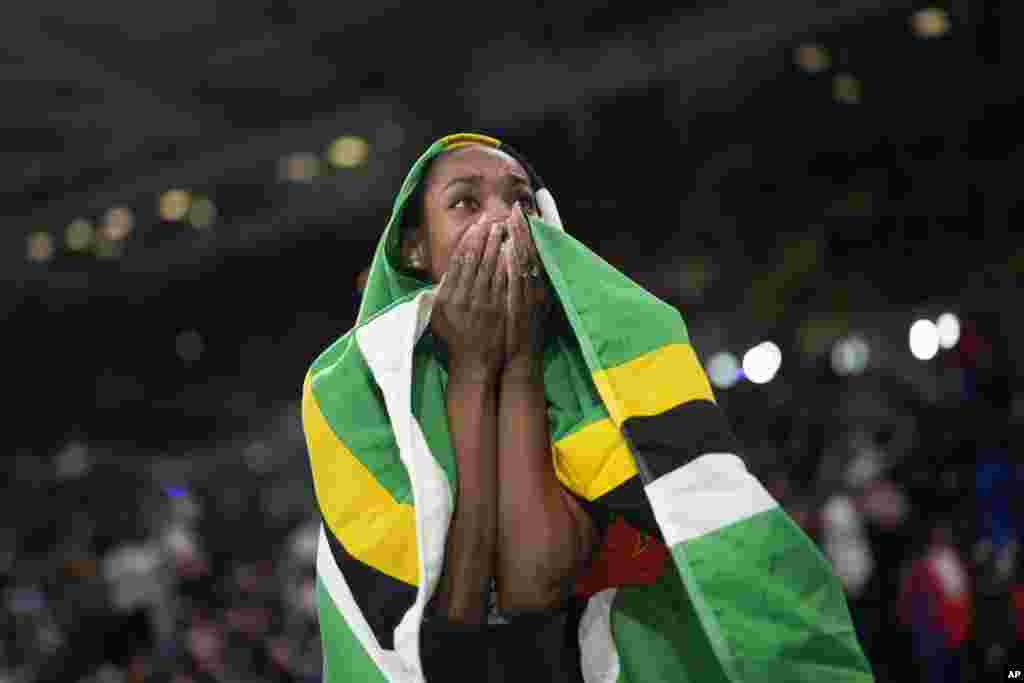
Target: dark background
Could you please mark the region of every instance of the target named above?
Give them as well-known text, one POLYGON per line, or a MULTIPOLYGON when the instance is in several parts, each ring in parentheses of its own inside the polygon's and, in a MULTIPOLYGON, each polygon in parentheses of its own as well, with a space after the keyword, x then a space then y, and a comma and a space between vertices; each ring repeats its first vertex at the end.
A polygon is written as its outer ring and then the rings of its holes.
MULTIPOLYGON (((297 405, 305 370, 321 350, 351 326, 358 304, 357 276, 368 265, 404 173, 430 142, 453 131, 487 132, 521 150, 548 181, 569 231, 622 271, 682 311, 701 359, 771 339, 783 350, 782 370, 769 385, 746 382, 716 390, 754 466, 813 533, 821 504, 849 486, 842 473, 854 459, 851 433, 864 433, 888 453, 882 468, 913 510, 898 542, 873 537, 879 586, 855 608, 880 679, 889 681, 884 641, 902 571, 944 522, 973 577, 996 551, 972 553, 988 532, 973 489, 981 450, 1009 464, 1010 440, 1020 423, 1020 286, 1024 248, 1015 231, 1022 137, 1012 34, 1023 12, 1009 2, 789 2, 528 4, 516 5, 190 1, 158 4, 37 2, 0 21, 0 82, 4 95, 0 269, 6 387, 8 597, 35 594, 54 615, 52 652, 35 640, 8 644, 10 680, 36 680, 42 661, 66 660, 77 607, 59 607, 70 556, 92 562, 98 581, 105 553, 170 529, 184 497, 206 502, 202 522, 190 522, 213 582, 231 582, 241 562, 279 561, 273 550, 314 511, 297 405), (961 317, 965 342, 924 363, 906 347, 910 323, 949 311, 961 317), (205 229, 159 216, 160 194, 176 187, 214 202, 217 219, 205 229), (871 359, 864 375, 839 377, 828 362, 833 342, 852 331, 870 340, 871 359), (357 136, 369 146, 365 161, 352 167, 331 165, 327 147, 339 136, 357 136), (104 215, 113 206, 132 210, 133 227, 122 239, 104 239, 104 215), (301 182, 281 175, 288 156, 314 155, 316 176, 301 182), (95 233, 80 250, 68 245, 67 225, 88 220, 95 233), (819 71, 800 64, 800 47, 821 45, 828 59, 819 71), (914 16, 944 16, 947 27, 934 36, 915 30, 914 16)), ((181 623, 142 638, 148 661, 99 657, 58 678, 168 676, 176 661, 201 680, 188 643, 204 608, 222 628, 233 598, 176 593, 168 589, 181 623)), ((1001 669, 1014 638, 1011 620, 1003 631, 969 636, 959 674, 1001 669)), ((315 648, 315 632, 296 627, 287 637, 315 648)), ((1015 569, 1000 573, 1003 604, 1015 569)), ((310 651, 306 675, 315 681, 318 655, 310 651)))

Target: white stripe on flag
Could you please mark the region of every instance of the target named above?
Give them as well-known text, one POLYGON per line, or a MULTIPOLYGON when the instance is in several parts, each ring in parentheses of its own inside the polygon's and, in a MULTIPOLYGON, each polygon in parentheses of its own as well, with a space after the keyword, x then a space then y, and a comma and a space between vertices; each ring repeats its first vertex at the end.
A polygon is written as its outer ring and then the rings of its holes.
POLYGON ((645 487, 659 526, 669 547, 694 539, 778 506, 777 503, 754 476, 747 471, 745 464, 738 456, 728 453, 711 453, 700 456, 689 463, 657 479, 645 487))
POLYGON ((582 671, 585 683, 616 683, 620 673, 620 660, 611 630, 610 613, 617 592, 617 588, 609 588, 591 596, 581 618, 579 629, 579 636, 581 648, 582 671))
POLYGON ((419 293, 415 298, 388 311, 356 331, 356 339, 376 382, 382 391, 401 459, 412 485, 416 525, 419 579, 416 601, 403 617, 394 632, 395 650, 407 668, 422 678, 419 636, 424 610, 438 583, 443 567, 446 537, 453 510, 452 493, 445 474, 431 452, 418 422, 412 413, 412 384, 413 348, 428 325, 437 287, 419 293))
POLYGON ((364 649, 387 678, 394 683, 418 683, 422 678, 407 670, 396 652, 383 649, 358 606, 351 591, 330 550, 324 527, 321 522, 317 551, 317 575, 324 584, 335 606, 364 649))
POLYGON ((565 231, 552 193, 546 188, 540 188, 535 195, 542 219, 546 222, 565 231))

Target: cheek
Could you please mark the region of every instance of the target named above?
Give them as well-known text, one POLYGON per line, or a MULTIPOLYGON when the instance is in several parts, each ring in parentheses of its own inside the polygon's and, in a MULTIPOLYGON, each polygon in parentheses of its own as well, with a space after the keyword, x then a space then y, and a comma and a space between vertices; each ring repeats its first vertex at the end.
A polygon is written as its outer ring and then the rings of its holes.
POLYGON ((435 273, 438 278, 448 270, 451 259, 455 251, 458 241, 449 235, 433 242, 431 255, 435 273))

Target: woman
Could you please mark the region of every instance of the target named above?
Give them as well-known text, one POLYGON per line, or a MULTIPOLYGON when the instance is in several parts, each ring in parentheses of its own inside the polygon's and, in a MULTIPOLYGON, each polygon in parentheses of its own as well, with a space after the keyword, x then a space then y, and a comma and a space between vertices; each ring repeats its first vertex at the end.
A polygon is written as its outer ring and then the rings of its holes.
POLYGON ((316 357, 304 382, 302 412, 321 524, 317 558, 317 597, 326 682, 455 680, 606 681, 818 681, 825 670, 832 679, 859 683, 871 680, 837 578, 815 547, 747 470, 677 311, 615 269, 563 229, 552 197, 526 161, 491 137, 461 133, 438 140, 417 160, 402 186, 371 266, 355 326, 316 357), (578 623, 570 617, 573 591, 584 598, 578 623))
POLYGON ((524 164, 505 151, 480 144, 467 144, 436 156, 411 202, 402 237, 402 256, 409 268, 432 283, 440 283, 429 331, 444 347, 448 370, 447 407, 458 467, 457 502, 448 537, 444 569, 424 636, 427 679, 445 669, 446 662, 460 668, 465 664, 456 654, 477 625, 484 625, 493 581, 497 612, 508 623, 485 629, 476 637, 496 661, 537 663, 537 652, 547 653, 546 669, 563 681, 576 664, 564 642, 567 591, 595 548, 597 533, 593 521, 557 478, 552 466, 541 358, 551 319, 551 296, 523 213, 536 215, 535 187, 524 164))

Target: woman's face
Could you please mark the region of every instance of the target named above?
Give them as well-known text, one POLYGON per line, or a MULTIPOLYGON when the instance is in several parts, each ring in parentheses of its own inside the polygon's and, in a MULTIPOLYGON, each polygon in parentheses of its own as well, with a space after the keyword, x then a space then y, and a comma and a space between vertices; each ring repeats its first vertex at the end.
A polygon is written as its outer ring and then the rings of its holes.
POLYGON ((528 213, 536 213, 535 199, 528 174, 514 158, 499 150, 481 145, 471 145, 456 149, 435 160, 425 180, 423 215, 425 224, 411 234, 410 247, 419 251, 419 257, 430 272, 433 282, 438 283, 447 269, 452 254, 466 230, 482 218, 489 224, 511 218, 522 222, 519 206, 528 213))

